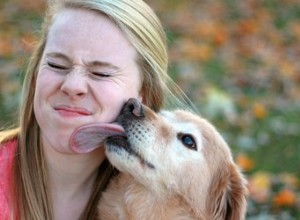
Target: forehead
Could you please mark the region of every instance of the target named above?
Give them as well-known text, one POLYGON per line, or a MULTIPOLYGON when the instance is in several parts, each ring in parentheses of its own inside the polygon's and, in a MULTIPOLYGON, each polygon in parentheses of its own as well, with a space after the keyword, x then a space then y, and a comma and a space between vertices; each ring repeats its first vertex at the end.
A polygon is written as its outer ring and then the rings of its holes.
POLYGON ((159 113, 163 120, 164 121, 168 124, 169 124, 173 127, 175 127, 179 129, 184 129, 184 130, 192 132, 192 131, 199 130, 200 131, 199 123, 199 119, 195 116, 188 112, 182 111, 168 111, 164 110, 159 113))
POLYGON ((172 122, 185 122, 196 123, 196 121, 199 121, 198 117, 191 113, 187 111, 181 110, 170 111, 166 110, 161 110, 163 111, 160 111, 159 115, 167 121, 172 122))
POLYGON ((136 51, 125 34, 113 21, 103 14, 92 10, 76 8, 63 8, 54 16, 52 24, 50 27, 48 36, 47 45, 54 47, 55 50, 59 50, 62 47, 69 47, 66 49, 72 49, 81 52, 103 53, 107 57, 118 54, 124 57, 134 58, 136 55, 136 51))

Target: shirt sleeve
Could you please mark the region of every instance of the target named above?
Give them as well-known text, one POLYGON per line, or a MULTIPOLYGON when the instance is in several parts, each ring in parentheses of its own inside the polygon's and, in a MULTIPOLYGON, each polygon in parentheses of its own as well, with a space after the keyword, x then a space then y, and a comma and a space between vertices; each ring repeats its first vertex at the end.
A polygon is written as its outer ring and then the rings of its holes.
POLYGON ((9 187, 10 185, 9 180, 12 174, 12 168, 13 160, 15 153, 16 145, 16 141, 11 141, 1 145, 0 146, 0 219, 3 220, 9 220, 10 218, 9 196, 9 191, 10 191, 9 187))

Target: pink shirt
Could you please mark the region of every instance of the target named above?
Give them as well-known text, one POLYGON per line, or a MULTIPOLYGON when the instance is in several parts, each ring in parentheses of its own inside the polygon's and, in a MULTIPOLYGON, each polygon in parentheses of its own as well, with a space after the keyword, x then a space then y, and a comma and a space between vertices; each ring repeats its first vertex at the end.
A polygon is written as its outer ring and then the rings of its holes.
POLYGON ((15 141, 10 141, 2 145, 0 145, 0 219, 3 220, 9 220, 10 213, 9 202, 9 178, 12 174, 12 165, 13 159, 17 144, 17 143, 16 139, 15 141))

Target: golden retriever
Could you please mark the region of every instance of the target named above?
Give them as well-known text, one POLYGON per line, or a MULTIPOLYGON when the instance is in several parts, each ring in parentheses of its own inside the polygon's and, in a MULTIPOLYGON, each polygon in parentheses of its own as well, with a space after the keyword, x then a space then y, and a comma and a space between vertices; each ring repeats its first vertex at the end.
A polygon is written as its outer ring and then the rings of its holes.
POLYGON ((182 110, 172 111, 163 111, 158 114, 154 112, 134 99, 130 99, 121 112, 118 121, 124 128, 127 138, 117 135, 109 137, 105 141, 106 154, 109 160, 121 173, 112 179, 107 189, 103 194, 98 207, 99 217, 104 220, 118 219, 127 220, 165 220, 188 219, 211 220, 240 220, 245 218, 246 208, 246 198, 247 194, 246 181, 233 160, 230 149, 216 129, 206 120, 194 114, 182 110))

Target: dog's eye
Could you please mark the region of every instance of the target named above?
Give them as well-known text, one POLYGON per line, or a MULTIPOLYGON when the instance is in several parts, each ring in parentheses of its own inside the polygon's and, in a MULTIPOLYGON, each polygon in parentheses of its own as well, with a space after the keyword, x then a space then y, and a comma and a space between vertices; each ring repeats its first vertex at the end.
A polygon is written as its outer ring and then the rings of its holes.
POLYGON ((179 133, 177 136, 179 140, 183 143, 184 146, 188 148, 193 150, 197 150, 197 147, 196 142, 193 136, 189 134, 187 134, 179 133))

